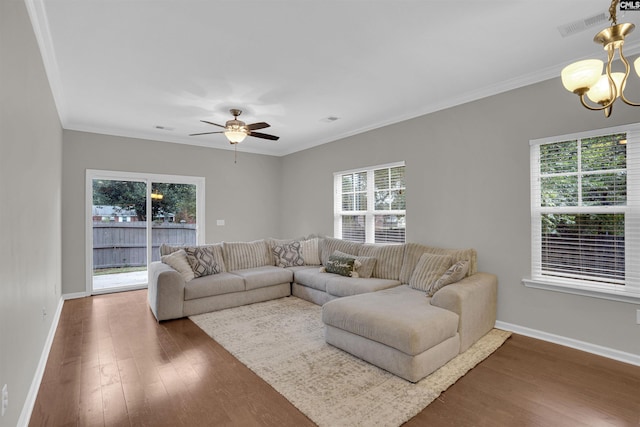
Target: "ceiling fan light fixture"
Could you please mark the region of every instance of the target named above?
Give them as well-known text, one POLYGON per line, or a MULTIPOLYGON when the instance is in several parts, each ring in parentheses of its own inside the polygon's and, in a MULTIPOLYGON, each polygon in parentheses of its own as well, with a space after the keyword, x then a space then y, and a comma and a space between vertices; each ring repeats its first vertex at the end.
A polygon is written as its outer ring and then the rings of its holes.
POLYGON ((261 122, 247 124, 237 118, 243 112, 238 109, 231 109, 230 112, 235 117, 231 120, 226 121, 225 126, 206 120, 201 120, 201 122, 221 128, 225 129, 223 130, 209 132, 205 132, 190 134, 190 136, 217 134, 223 133, 231 144, 234 145, 243 141, 247 136, 251 136, 257 138, 277 141, 280 137, 272 135, 254 131, 270 127, 269 123, 261 122))
POLYGON ((224 131, 224 134, 227 138, 231 144, 236 144, 241 142, 246 138, 247 134, 246 130, 241 128, 232 128, 224 131))
MULTIPOLYGON (((605 68, 605 73, 601 75, 603 61, 597 60, 585 60, 576 62, 565 67, 561 73, 562 83, 567 90, 579 96, 581 104, 587 109, 597 111, 604 111, 605 117, 610 117, 613 103, 619 98, 629 106, 640 106, 640 103, 635 103, 626 98, 625 94, 626 82, 629 76, 631 67, 623 52, 624 39, 634 30, 635 25, 630 23, 617 24, 616 10, 620 0, 612 0, 609 11, 611 26, 599 32, 594 38, 594 42, 602 45, 607 53, 607 60, 605 68), (612 65, 615 59, 616 51, 624 67, 624 72, 612 72, 612 65), (597 104, 597 107, 587 102, 587 98, 593 103, 597 104)), ((640 62, 637 58, 634 63, 636 72, 640 77, 640 62)))

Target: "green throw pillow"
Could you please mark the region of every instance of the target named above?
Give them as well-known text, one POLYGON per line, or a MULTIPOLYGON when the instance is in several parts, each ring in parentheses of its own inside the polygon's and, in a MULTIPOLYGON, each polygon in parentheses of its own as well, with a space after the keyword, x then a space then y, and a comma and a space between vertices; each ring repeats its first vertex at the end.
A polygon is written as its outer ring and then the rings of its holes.
POLYGON ((333 273, 348 277, 357 277, 357 273, 355 271, 355 258, 331 254, 325 266, 326 272, 333 273))

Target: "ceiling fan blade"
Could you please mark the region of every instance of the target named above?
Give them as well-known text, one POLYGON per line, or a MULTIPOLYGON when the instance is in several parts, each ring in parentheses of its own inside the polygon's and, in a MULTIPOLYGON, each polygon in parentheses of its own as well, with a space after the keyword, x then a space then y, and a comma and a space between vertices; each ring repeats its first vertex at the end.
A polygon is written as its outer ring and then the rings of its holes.
POLYGON ((249 136, 265 139, 277 141, 280 138, 277 136, 261 133, 255 132, 249 132, 248 135, 249 136))
POLYGON ((189 134, 189 136, 193 136, 204 135, 212 134, 225 133, 222 131, 218 131, 214 132, 209 132, 199 133, 189 134))
POLYGON ((266 128, 271 126, 268 123, 264 122, 258 122, 260 123, 255 123, 247 125, 247 129, 251 131, 266 128))
POLYGON ((225 126, 221 125, 208 121, 204 120, 200 120, 201 122, 209 124, 220 127, 225 128, 225 126))

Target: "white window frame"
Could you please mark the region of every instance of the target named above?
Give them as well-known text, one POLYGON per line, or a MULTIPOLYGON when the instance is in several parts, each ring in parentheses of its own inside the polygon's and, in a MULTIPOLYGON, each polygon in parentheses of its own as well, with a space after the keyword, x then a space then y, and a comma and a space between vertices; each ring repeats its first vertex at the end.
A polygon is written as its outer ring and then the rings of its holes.
MULTIPOLYGON (((365 243, 375 243, 375 216, 380 215, 402 215, 405 219, 405 241, 406 239, 406 206, 404 210, 375 210, 375 198, 374 171, 382 169, 388 169, 398 167, 406 167, 405 161, 391 163, 337 172, 334 173, 334 238, 342 238, 342 216, 350 216, 348 215, 360 216, 365 215, 365 243), (361 210, 355 211, 342 211, 342 175, 367 172, 367 207, 366 211, 361 210)), ((406 188, 406 174, 405 176, 405 190, 406 188)), ((387 244, 397 244, 395 243, 384 243, 387 244)))
MULTIPOLYGON (((523 279, 523 284, 528 287, 638 304, 640 300, 640 263, 637 258, 640 254, 640 123, 590 131, 531 140, 530 144, 531 190, 531 276, 523 279), (540 144, 559 142, 614 134, 627 133, 627 203, 623 206, 600 206, 596 210, 602 213, 625 213, 625 283, 621 285, 558 277, 545 276, 541 272, 541 216, 546 210, 540 206, 541 193, 540 189, 539 164, 540 144)), ((577 207, 575 208, 561 208, 572 213, 594 212, 593 207, 577 207)))

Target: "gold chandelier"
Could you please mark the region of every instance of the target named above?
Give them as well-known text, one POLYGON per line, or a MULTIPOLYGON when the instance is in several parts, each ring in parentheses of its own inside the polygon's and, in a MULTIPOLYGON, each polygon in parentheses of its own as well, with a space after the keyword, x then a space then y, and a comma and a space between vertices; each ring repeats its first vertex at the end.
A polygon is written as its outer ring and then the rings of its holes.
MULTIPOLYGON (((625 96, 624 91, 631 67, 623 52, 624 38, 633 31, 636 25, 629 23, 617 24, 616 11, 619 0, 612 0, 609 10, 611 25, 594 36, 594 42, 602 44, 607 52, 608 58, 604 73, 602 75, 603 61, 595 59, 589 59, 573 63, 564 68, 561 73, 562 82, 565 88, 579 96, 582 105, 588 109, 597 111, 604 110, 605 116, 610 117, 613 104, 617 98, 621 98, 626 104, 633 106, 640 106, 640 104, 629 101, 625 96), (625 68, 624 72, 613 72, 611 67, 615 57, 616 49, 625 68), (589 98, 593 105, 589 104, 585 98, 589 98)), ((640 57, 633 62, 635 70, 640 78, 640 57)))

